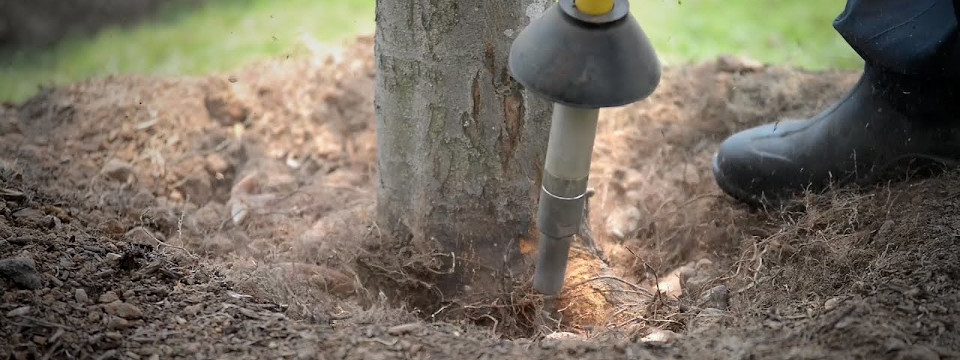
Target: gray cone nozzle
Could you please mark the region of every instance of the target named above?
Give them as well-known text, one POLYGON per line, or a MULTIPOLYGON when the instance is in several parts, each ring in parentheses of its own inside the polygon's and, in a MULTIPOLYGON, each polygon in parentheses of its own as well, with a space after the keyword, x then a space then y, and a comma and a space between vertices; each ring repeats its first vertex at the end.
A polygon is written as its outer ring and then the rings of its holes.
POLYGON ((582 223, 592 154, 600 108, 625 105, 647 97, 656 89, 660 79, 660 65, 652 47, 636 21, 629 13, 627 0, 616 0, 611 11, 598 17, 580 13, 575 6, 575 0, 560 0, 522 31, 512 45, 508 62, 512 76, 528 89, 554 102, 537 219, 540 232, 533 286, 536 291, 548 295, 560 295, 564 281, 571 243, 582 223))
POLYGON ((575 0, 560 0, 518 34, 511 47, 508 63, 510 71, 514 78, 528 89, 553 102, 575 107, 596 108, 622 106, 645 98, 651 94, 659 84, 661 74, 660 63, 650 42, 633 16, 629 14, 627 0, 617 0, 611 16, 591 17, 578 13, 573 4, 575 0))

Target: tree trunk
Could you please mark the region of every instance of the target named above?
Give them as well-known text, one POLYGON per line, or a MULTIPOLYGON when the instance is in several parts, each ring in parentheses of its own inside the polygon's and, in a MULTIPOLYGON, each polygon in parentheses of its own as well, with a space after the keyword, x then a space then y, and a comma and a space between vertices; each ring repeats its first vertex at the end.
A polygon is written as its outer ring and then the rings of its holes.
POLYGON ((513 37, 548 5, 547 0, 461 2, 452 0, 377 0, 376 58, 378 71, 376 96, 379 174, 378 215, 380 227, 391 230, 394 235, 409 236, 419 250, 437 252, 453 273, 438 279, 440 291, 447 297, 462 295, 464 290, 489 291, 494 277, 511 271, 524 272, 529 268, 520 246, 525 241, 532 241, 532 226, 549 126, 550 104, 525 90, 510 77, 507 68, 507 56, 513 37))
MULTIPOLYGON (((518 289, 529 289, 538 232, 534 223, 542 169, 550 125, 551 104, 517 84, 507 71, 507 55, 514 36, 551 4, 552 0, 489 1, 421 0, 377 0, 375 53, 377 66, 376 105, 379 178, 378 199, 378 228, 389 235, 376 252, 378 259, 365 265, 401 287, 388 296, 435 314, 449 309, 431 296, 423 298, 424 290, 440 296, 441 303, 457 303, 462 310, 500 308, 500 329, 518 326, 530 328, 539 312, 534 299, 518 289)), ((637 313, 632 309, 642 309, 650 297, 630 289, 613 277, 599 255, 578 245, 567 269, 569 287, 563 293, 565 322, 576 326, 603 321, 610 312, 617 310, 617 318, 637 313)), ((472 318, 494 318, 482 310, 473 312, 472 318)))

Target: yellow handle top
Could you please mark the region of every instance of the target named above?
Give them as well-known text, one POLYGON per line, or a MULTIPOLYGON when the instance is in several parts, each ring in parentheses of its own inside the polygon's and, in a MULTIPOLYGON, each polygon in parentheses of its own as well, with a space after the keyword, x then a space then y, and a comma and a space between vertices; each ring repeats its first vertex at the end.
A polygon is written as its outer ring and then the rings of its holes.
POLYGON ((597 16, 606 14, 613 10, 615 0, 576 0, 575 5, 579 11, 592 16, 597 16))

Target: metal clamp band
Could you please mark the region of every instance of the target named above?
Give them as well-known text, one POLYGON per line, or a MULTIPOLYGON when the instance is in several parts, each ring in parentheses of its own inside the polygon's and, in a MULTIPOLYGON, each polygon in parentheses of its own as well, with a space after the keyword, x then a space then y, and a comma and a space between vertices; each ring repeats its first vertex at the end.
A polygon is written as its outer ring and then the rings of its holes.
POLYGON ((579 196, 572 198, 559 197, 550 193, 545 189, 541 188, 540 204, 538 210, 538 225, 540 232, 554 238, 562 238, 572 236, 578 233, 580 224, 582 220, 585 197, 583 194, 579 196))

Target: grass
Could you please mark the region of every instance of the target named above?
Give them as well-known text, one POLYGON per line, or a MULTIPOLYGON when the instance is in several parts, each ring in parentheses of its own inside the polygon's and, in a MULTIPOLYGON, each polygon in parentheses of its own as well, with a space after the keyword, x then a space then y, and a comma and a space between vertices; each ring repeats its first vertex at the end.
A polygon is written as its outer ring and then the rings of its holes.
POLYGON ((234 68, 265 57, 278 56, 294 50, 304 33, 322 43, 335 43, 350 38, 355 34, 372 32, 374 28, 374 2, 370 0, 211 0, 196 8, 174 7, 166 9, 157 17, 131 29, 116 27, 105 29, 92 38, 70 38, 45 51, 15 54, 11 61, 0 60, 0 100, 22 101, 36 92, 38 85, 54 85, 78 81, 89 77, 116 74, 194 75, 234 68))
POLYGON ((843 10, 844 2, 834 0, 769 0, 761 1, 739 0, 635 0, 631 2, 631 11, 640 23, 665 63, 681 63, 710 59, 723 54, 746 56, 763 62, 819 70, 835 68, 854 69, 862 66, 862 61, 833 28, 832 21, 843 10))
MULTIPOLYGON (((255 60, 293 52, 302 35, 307 34, 319 42, 336 43, 360 33, 373 32, 375 0, 210 0, 198 8, 169 8, 155 18, 131 29, 116 27, 108 28, 91 37, 70 38, 47 50, 15 54, 0 64, 0 100, 20 102, 36 92, 38 85, 58 85, 109 74, 195 75, 235 68, 255 60)), ((747 56, 764 62, 813 69, 858 68, 862 62, 831 27, 832 20, 842 9, 843 3, 835 0, 767 0, 760 2, 752 0, 633 0, 631 4, 632 12, 653 42, 664 63, 673 64, 705 60, 724 54, 747 56)))

